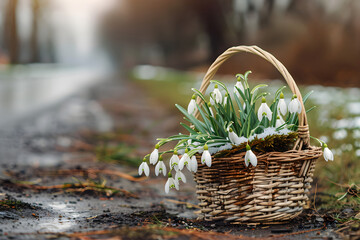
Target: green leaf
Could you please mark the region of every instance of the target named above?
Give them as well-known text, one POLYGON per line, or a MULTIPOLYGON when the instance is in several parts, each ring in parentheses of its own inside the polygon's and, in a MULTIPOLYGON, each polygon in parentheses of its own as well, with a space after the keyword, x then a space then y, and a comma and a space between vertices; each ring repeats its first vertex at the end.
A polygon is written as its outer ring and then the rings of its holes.
POLYGON ((189 114, 188 113, 184 108, 177 104, 174 105, 185 115, 189 122, 193 124, 197 130, 198 130, 203 133, 207 132, 206 131, 204 128, 203 123, 202 123, 197 119, 193 116, 189 114))
POLYGON ((217 80, 212 80, 209 82, 214 83, 215 83, 219 85, 229 94, 227 87, 221 82, 217 80))
POLYGON ((249 70, 250 71, 245 72, 244 77, 244 79, 248 80, 246 79, 248 79, 248 75, 253 72, 249 70))
POLYGON ((194 88, 190 89, 198 96, 206 103, 207 102, 203 94, 198 90, 194 88))
POLYGON ((303 98, 303 103, 305 104, 310 95, 315 91, 312 90, 306 94, 303 98))
POLYGON ((311 111, 317 107, 318 106, 314 106, 310 108, 311 109, 306 110, 306 114, 307 113, 311 111))
POLYGON ((251 94, 253 95, 259 88, 268 87, 268 85, 266 84, 260 84, 256 86, 252 89, 251 94))
POLYGON ((180 122, 180 126, 181 124, 189 133, 193 134, 197 134, 197 133, 194 129, 190 128, 191 127, 185 124, 180 122))
POLYGON ((201 107, 197 104, 196 105, 197 107, 200 113, 200 114, 204 121, 207 128, 207 131, 208 133, 212 133, 213 129, 212 131, 212 127, 211 124, 209 120, 202 110, 201 111, 201 107))

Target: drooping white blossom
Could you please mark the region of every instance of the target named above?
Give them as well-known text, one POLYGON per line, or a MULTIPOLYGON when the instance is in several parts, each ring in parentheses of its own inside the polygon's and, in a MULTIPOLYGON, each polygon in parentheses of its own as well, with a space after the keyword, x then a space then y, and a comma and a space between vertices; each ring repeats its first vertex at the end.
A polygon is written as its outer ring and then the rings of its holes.
POLYGON ((144 159, 142 163, 140 165, 138 170, 138 174, 141 176, 143 172, 146 176, 149 176, 150 170, 148 165, 146 161, 146 159, 144 159))
POLYGON ((212 162, 211 155, 208 150, 208 147, 206 143, 204 146, 204 150, 201 157, 201 162, 202 164, 206 164, 209 167, 211 167, 212 162))
POLYGON ((175 189, 179 190, 179 183, 172 178, 172 175, 169 171, 168 178, 168 179, 165 185, 165 192, 168 193, 170 192, 168 191, 172 188, 177 188, 175 189))
POLYGON ((263 96, 262 101, 262 102, 258 110, 258 121, 259 119, 260 123, 265 115, 269 120, 270 122, 272 118, 272 113, 270 109, 266 103, 266 100, 263 96))
POLYGON ((214 114, 212 110, 212 105, 210 101, 208 104, 208 105, 211 116, 214 117, 214 114))
POLYGON ((284 95, 281 91, 280 96, 280 98, 278 104, 278 111, 284 116, 286 115, 287 111, 287 107, 286 103, 284 99, 284 95))
POLYGON ((179 170, 183 170, 184 166, 189 164, 190 160, 190 158, 188 154, 188 149, 186 149, 184 154, 182 156, 180 160, 179 161, 179 170))
POLYGON ((194 114, 196 110, 196 100, 195 102, 196 96, 194 95, 193 94, 192 98, 189 103, 188 106, 187 110, 190 115, 194 115, 194 114))
POLYGON ((240 140, 240 139, 236 133, 230 128, 229 129, 229 135, 228 135, 230 140, 232 144, 237 145, 239 144, 240 140))
POLYGON ((324 149, 323 154, 324 158, 327 162, 329 160, 333 161, 334 159, 333 153, 331 151, 327 146, 327 144, 324 144, 324 149))
POLYGON ((252 151, 249 145, 246 145, 246 151, 247 149, 245 156, 245 164, 248 168, 249 163, 251 163, 255 168, 257 165, 257 158, 256 156, 252 151))
POLYGON ((234 87, 234 92, 239 99, 241 95, 240 94, 238 90, 236 89, 238 88, 243 92, 244 92, 244 88, 241 82, 240 78, 238 78, 237 82, 234 87))
POLYGON ((157 176, 161 173, 163 173, 164 176, 166 176, 166 165, 163 163, 162 158, 160 155, 160 159, 155 168, 155 175, 157 176))
POLYGON ((293 98, 289 104, 288 108, 290 113, 300 113, 302 109, 302 106, 295 93, 293 97, 293 98))
POLYGON ((281 116, 279 115, 278 115, 276 120, 275 127, 278 128, 284 124, 285 123, 281 116))
POLYGON ((191 158, 190 164, 192 172, 196 173, 198 168, 198 165, 197 160, 194 154, 191 158))
POLYGON ((180 180, 184 182, 185 184, 186 182, 186 178, 184 174, 179 170, 180 171, 176 171, 175 178, 174 180, 178 182, 179 184, 180 180))
POLYGON ((157 162, 159 157, 159 153, 158 151, 159 145, 157 144, 156 143, 155 148, 151 154, 150 155, 150 160, 149 158, 150 164, 151 164, 155 165, 157 162))
POLYGON ((215 105, 215 102, 219 104, 222 102, 222 95, 219 89, 218 90, 218 86, 219 85, 215 84, 214 89, 212 93, 211 95, 210 93, 210 101, 212 105, 215 105))
POLYGON ((224 102, 223 100, 223 105, 226 106, 228 98, 228 93, 225 93, 224 102))
POLYGON ((179 158, 177 154, 177 152, 175 149, 174 153, 170 159, 169 164, 170 169, 173 168, 176 170, 180 169, 179 168, 178 166, 179 162, 179 158))

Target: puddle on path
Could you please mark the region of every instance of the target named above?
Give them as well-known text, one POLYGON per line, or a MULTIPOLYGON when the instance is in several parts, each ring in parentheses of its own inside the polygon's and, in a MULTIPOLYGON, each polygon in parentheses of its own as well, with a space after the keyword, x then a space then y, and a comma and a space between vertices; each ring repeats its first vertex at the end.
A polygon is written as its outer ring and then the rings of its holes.
POLYGON ((47 232, 45 231, 56 232, 62 232, 72 228, 76 227, 76 223, 74 219, 75 219, 81 216, 81 214, 77 212, 75 206, 71 206, 67 204, 59 202, 54 202, 47 204, 47 207, 55 212, 59 214, 58 218, 53 217, 47 218, 42 218, 40 223, 37 225, 38 231, 47 232))

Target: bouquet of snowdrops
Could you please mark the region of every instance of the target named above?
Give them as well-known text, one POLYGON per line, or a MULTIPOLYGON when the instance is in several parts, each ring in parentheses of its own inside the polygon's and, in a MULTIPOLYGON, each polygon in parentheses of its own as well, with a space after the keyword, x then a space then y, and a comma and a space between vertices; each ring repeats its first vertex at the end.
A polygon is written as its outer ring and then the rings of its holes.
MULTIPOLYGON (((214 88, 208 99, 197 89, 192 89, 194 93, 187 108, 176 105, 190 125, 180 123, 188 133, 171 136, 167 138, 159 138, 152 153, 145 156, 139 168, 139 174, 149 176, 150 172, 148 161, 155 166, 155 175, 163 174, 169 176, 164 188, 167 194, 171 188, 179 189, 180 181, 186 182, 185 176, 182 172, 185 167, 191 172, 196 172, 198 167, 197 155, 201 156, 201 163, 211 167, 212 163, 212 156, 219 154, 225 154, 229 151, 246 152, 243 163, 248 167, 257 167, 257 156, 252 150, 256 152, 269 151, 286 151, 290 149, 296 138, 298 125, 298 115, 302 110, 302 105, 296 95, 292 95, 289 105, 285 102, 283 91, 285 86, 278 89, 273 97, 268 97, 270 93, 258 90, 268 87, 264 83, 249 89, 248 77, 251 72, 249 71, 244 74, 236 74, 237 81, 231 93, 223 83, 213 80, 214 88), (173 141, 178 141, 174 148, 164 151, 158 151, 161 146, 173 141), (163 155, 167 153, 172 154, 168 164, 164 163, 163 155), (197 97, 203 101, 202 106, 197 103, 197 97), (201 115, 201 121, 194 116, 201 115), (261 106, 256 107, 259 101, 261 106)), ((327 161, 334 158, 332 153, 323 141, 312 137, 322 145, 324 158, 327 161)), ((312 92, 310 92, 303 99, 304 104, 312 92)), ((312 107, 305 112, 311 111, 315 107, 312 107)))

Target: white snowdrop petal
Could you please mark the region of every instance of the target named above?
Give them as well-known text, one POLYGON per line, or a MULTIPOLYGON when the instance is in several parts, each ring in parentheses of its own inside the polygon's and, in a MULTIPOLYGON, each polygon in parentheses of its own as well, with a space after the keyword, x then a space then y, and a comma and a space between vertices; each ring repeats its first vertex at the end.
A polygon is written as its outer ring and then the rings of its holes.
POLYGON ((145 175, 148 177, 150 173, 150 170, 148 165, 145 161, 144 164, 144 166, 143 167, 145 175))
POLYGON ((241 82, 239 81, 238 80, 234 87, 234 92, 237 96, 239 99, 241 95, 240 94, 237 89, 238 88, 243 92, 244 92, 244 88, 241 82))
POLYGON ((173 168, 176 170, 180 169, 179 168, 178 166, 179 162, 179 158, 178 155, 174 154, 173 155, 170 159, 169 163, 170 169, 173 168))
POLYGON ((222 102, 222 95, 220 91, 218 90, 220 89, 215 88, 213 92, 214 93, 214 97, 217 104, 218 102, 218 104, 222 102))
POLYGON ((165 185, 165 191, 168 195, 169 192, 170 186, 170 179, 169 177, 165 185))
POLYGON ((179 182, 177 182, 173 180, 173 184, 175 185, 176 190, 179 190, 179 182))
POLYGON ((334 159, 334 158, 333 154, 330 149, 326 147, 324 150, 324 158, 327 162, 329 160, 333 161, 334 159))
POLYGON ((184 167, 184 157, 182 157, 179 162, 179 166, 178 164, 179 170, 182 170, 184 167))
POLYGON ((287 111, 287 107, 286 103, 284 99, 280 99, 278 103, 278 111, 284 116, 286 115, 287 111))
POLYGON ((196 103, 194 99, 191 99, 188 105, 188 106, 187 110, 190 115, 191 115, 195 112, 196 108, 196 103))
POLYGON ((205 152, 208 150, 205 150, 202 154, 201 159, 201 163, 204 164, 205 164, 205 154, 206 156, 205 152))
POLYGON ((266 115, 269 120, 270 122, 272 118, 272 114, 271 110, 265 102, 264 105, 265 103, 264 107, 266 114, 266 115))
POLYGON ((223 105, 225 106, 227 103, 227 97, 225 97, 224 100, 223 105))
POLYGON ((193 156, 191 160, 191 167, 193 172, 196 173, 198 168, 198 165, 197 160, 195 156, 193 156))
POLYGON ((163 162, 162 160, 161 162, 161 166, 159 167, 163 169, 161 170, 164 176, 166 176, 167 171, 166 166, 163 162))
POLYGON ((205 159, 205 162, 208 167, 211 167, 212 161, 210 153, 209 154, 205 159))
POLYGON ((233 132, 229 132, 229 138, 232 143, 232 144, 236 145, 239 144, 240 140, 238 136, 235 132, 231 131, 233 132))
POLYGON ((294 98, 294 100, 293 98, 289 104, 289 112, 292 113, 300 113, 302 109, 302 107, 300 101, 296 98, 294 98))
POLYGON ((141 176, 142 175, 144 162, 142 162, 139 167, 138 170, 138 175, 141 176))
POLYGON ((150 155, 150 163, 154 165, 157 163, 159 157, 158 150, 159 149, 154 149, 152 153, 150 155))
POLYGON ((262 103, 259 108, 258 111, 258 119, 261 123, 261 121, 263 117, 263 111, 264 113, 263 107, 263 103, 262 103))
POLYGON ((255 167, 257 166, 257 158, 255 154, 250 150, 249 153, 249 159, 251 164, 255 167))
POLYGON ((184 167, 186 163, 187 164, 189 161, 190 160, 188 155, 186 152, 182 157, 179 162, 179 168, 181 171, 184 167))
POLYGON ((177 179, 178 183, 180 180, 184 182, 185 184, 186 182, 186 178, 184 174, 180 171, 177 171, 175 177, 175 182, 177 179))
POLYGON ((189 161, 186 165, 186 169, 187 168, 189 172, 192 172, 192 169, 190 163, 189 165, 189 161))
POLYGON ((245 164, 247 168, 249 164, 249 151, 246 151, 245 158, 245 164))
POLYGON ((158 176, 159 175, 160 163, 162 161, 160 161, 156 164, 155 169, 155 175, 158 176))

